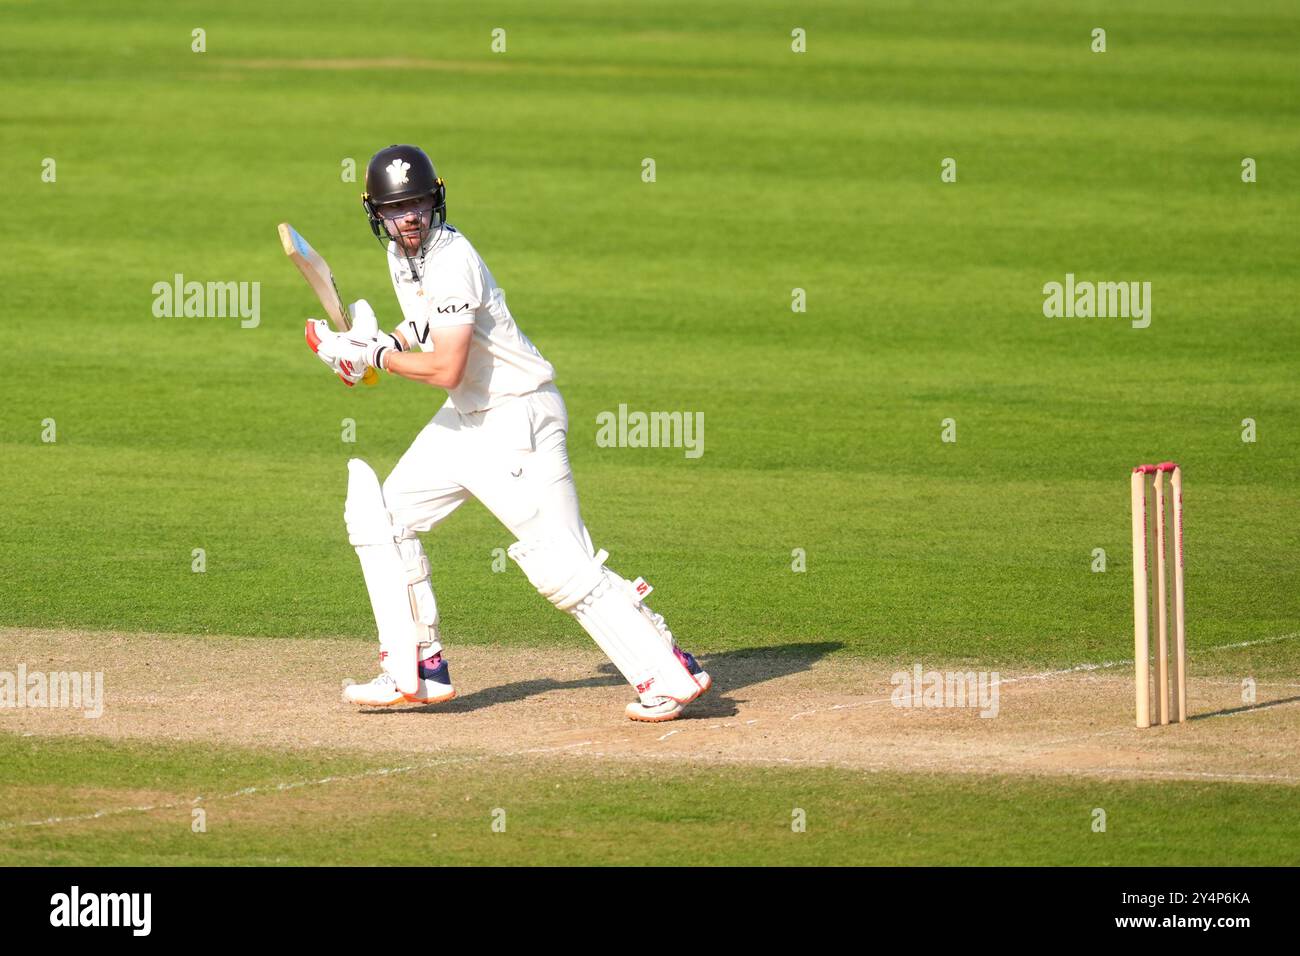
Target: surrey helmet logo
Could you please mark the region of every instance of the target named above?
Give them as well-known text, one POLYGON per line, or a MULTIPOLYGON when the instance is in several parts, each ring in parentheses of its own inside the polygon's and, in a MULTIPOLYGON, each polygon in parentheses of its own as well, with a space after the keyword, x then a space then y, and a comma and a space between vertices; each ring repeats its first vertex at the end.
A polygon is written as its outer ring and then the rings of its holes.
POLYGON ((410 164, 399 158, 392 161, 385 169, 393 186, 406 184, 409 181, 406 172, 410 168, 410 164))

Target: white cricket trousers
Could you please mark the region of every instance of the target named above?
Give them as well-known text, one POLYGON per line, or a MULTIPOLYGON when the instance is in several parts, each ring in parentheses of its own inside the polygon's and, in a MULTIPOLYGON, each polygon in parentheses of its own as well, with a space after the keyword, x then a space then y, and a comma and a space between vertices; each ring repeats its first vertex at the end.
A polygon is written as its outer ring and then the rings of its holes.
POLYGON ((481 501, 518 540, 569 533, 593 556, 592 543, 581 518, 577 494, 567 454, 567 410, 558 389, 550 382, 528 395, 513 398, 485 412, 462 414, 448 400, 419 434, 383 483, 383 495, 395 526, 417 533, 430 531, 471 496, 481 501))

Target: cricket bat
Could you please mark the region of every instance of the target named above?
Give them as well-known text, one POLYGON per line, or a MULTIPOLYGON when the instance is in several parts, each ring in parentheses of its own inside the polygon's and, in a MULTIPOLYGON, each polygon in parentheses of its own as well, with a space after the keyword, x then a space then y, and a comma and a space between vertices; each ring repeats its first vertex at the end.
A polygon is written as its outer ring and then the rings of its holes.
MULTIPOLYGON (((279 223, 278 230, 284 252, 296 266, 316 294, 337 332, 348 332, 351 327, 351 317, 339 293, 329 266, 320 254, 288 223, 279 223)), ((371 386, 378 384, 379 379, 375 368, 367 368, 362 380, 366 385, 371 386)))

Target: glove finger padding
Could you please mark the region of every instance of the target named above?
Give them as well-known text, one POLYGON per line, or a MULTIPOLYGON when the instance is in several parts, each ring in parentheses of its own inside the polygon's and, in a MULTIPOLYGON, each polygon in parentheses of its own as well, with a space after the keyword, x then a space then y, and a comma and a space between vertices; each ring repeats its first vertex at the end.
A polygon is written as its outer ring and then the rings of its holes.
POLYGON ((305 336, 308 347, 350 387, 360 380, 366 369, 361 346, 345 336, 335 332, 322 320, 308 319, 305 328, 305 336))
POLYGON ((362 299, 351 304, 348 308, 352 321, 352 327, 349 334, 352 338, 363 340, 371 339, 379 333, 377 317, 372 308, 366 300, 362 299))

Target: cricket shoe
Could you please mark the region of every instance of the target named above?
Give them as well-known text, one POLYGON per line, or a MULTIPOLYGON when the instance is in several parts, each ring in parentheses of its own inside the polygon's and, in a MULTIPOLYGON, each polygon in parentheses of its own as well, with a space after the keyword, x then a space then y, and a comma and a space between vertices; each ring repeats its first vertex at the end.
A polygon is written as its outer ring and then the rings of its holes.
POLYGON ((362 706, 384 707, 406 702, 411 703, 429 704, 447 702, 456 696, 450 681, 448 663, 439 656, 419 662, 419 681, 415 694, 405 694, 399 690, 393 677, 385 672, 366 684, 348 685, 342 695, 345 701, 362 706))
MULTIPOLYGON (((670 698, 660 697, 647 701, 638 700, 627 705, 625 713, 631 720, 643 722, 661 722, 675 719, 681 715, 689 701, 683 702, 670 698)), ((674 646, 674 653, 691 674, 701 689, 691 701, 707 692, 712 687, 712 679, 691 654, 674 646)))
POLYGON ((407 701, 424 704, 433 704, 446 702, 452 700, 456 695, 450 680, 448 663, 439 652, 431 658, 420 661, 418 667, 419 682, 416 693, 404 695, 407 701))

